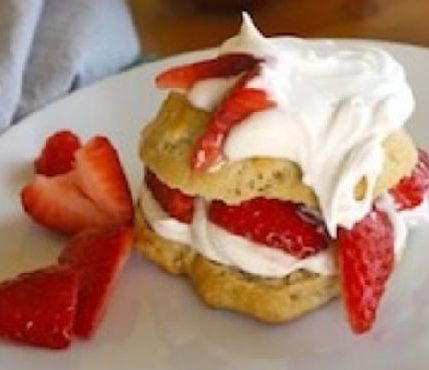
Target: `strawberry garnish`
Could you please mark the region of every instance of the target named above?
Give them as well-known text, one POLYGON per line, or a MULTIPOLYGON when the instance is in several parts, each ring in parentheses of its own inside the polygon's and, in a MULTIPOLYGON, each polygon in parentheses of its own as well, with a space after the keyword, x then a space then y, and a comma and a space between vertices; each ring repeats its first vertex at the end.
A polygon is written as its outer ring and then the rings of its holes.
POLYGON ((374 208, 364 219, 355 224, 351 230, 340 228, 338 234, 339 271, 342 288, 344 302, 351 328, 356 333, 364 333, 372 327, 380 300, 383 294, 387 280, 392 271, 394 262, 394 233, 392 225, 387 214, 374 208))
POLYGON ((111 225, 112 221, 109 216, 100 209, 77 188, 75 181, 75 176, 67 174, 49 178, 41 175, 36 175, 33 181, 22 190, 21 195, 21 201, 24 209, 32 218, 37 223, 56 231, 67 233, 73 233, 87 228, 111 225))
POLYGON ((225 54, 213 59, 206 60, 170 69, 160 74, 156 78, 156 85, 160 88, 178 88, 189 89, 197 82, 201 80, 211 78, 228 77, 233 76, 248 70, 258 63, 259 60, 248 54, 237 53, 235 54, 225 54))
POLYGON ((111 218, 114 223, 129 223, 133 217, 133 204, 130 190, 117 153, 107 138, 101 136, 97 136, 92 139, 76 153, 76 175, 78 179, 77 184, 80 190, 111 218))
POLYGON ((190 223, 193 215, 194 197, 186 195, 178 189, 171 188, 159 180, 157 176, 152 172, 146 168, 145 175, 145 181, 153 196, 164 210, 172 217, 184 223, 190 223))
POLYGON ((101 320, 115 283, 128 257, 133 239, 133 231, 131 227, 123 226, 109 230, 93 231, 88 231, 77 235, 63 250, 59 258, 59 263, 69 267, 78 273, 80 280, 77 311, 73 330, 76 335, 87 338, 91 336, 101 320))
POLYGON ((114 224, 122 224, 131 222, 133 215, 133 206, 130 191, 116 151, 105 137, 95 137, 75 153, 75 159, 74 168, 66 174, 49 177, 37 174, 29 185, 25 186, 21 193, 21 201, 24 209, 37 223, 57 231, 67 233, 74 233, 92 227, 110 226, 114 224))
POLYGON ((392 195, 399 210, 414 208, 421 203, 428 192, 429 186, 429 156, 427 152, 419 148, 418 153, 418 162, 409 176, 403 178, 394 188, 390 190, 390 194, 392 195))
POLYGON ((38 158, 36 159, 34 164, 36 173, 43 174, 47 176, 52 176, 69 172, 73 168, 74 156, 75 153, 81 146, 80 140, 73 132, 64 130, 56 133, 49 137, 48 138, 38 158))
POLYGON ((0 337, 17 341, 26 344, 54 349, 66 349, 70 344, 78 291, 78 279, 75 273, 66 268, 53 267, 19 275, 16 279, 6 281, 0 284, 0 337))
POLYGON ((205 170, 221 161, 221 150, 228 134, 232 127, 238 124, 253 113, 267 109, 273 106, 273 102, 269 100, 265 91, 261 89, 246 87, 247 82, 253 78, 258 72, 258 68, 254 68, 243 75, 237 83, 227 95, 214 113, 206 131, 199 140, 196 146, 192 159, 192 168, 199 170, 205 170))
POLYGON ((212 201, 208 210, 209 220, 234 234, 239 235, 258 243, 283 250, 297 258, 304 258, 314 254, 326 248, 328 244, 328 237, 322 220, 304 210, 302 206, 292 202, 261 198, 255 198, 236 205, 228 205, 220 201, 212 201))

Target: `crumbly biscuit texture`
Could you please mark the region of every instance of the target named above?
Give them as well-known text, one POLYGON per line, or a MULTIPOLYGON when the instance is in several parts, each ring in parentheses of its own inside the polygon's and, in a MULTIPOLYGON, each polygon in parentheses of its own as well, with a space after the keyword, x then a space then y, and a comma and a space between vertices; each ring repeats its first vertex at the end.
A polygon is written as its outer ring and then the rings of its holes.
MULTIPOLYGON (((301 171, 298 165, 286 159, 258 158, 248 159, 226 164, 217 171, 211 172, 196 173, 190 169, 190 159, 198 139, 204 133, 210 118, 210 114, 194 108, 183 94, 171 93, 163 104, 156 118, 143 131, 140 146, 140 155, 146 166, 154 172, 160 179, 171 187, 178 188, 189 195, 198 195, 206 199, 219 199, 231 204, 238 204, 245 200, 260 196, 303 203, 311 207, 318 208, 317 197, 311 188, 303 184, 301 171)), ((385 155, 383 170, 377 181, 374 197, 383 193, 397 183, 401 178, 410 173, 417 160, 417 153, 411 138, 403 131, 398 131, 388 137, 383 144, 385 155)), ((366 182, 362 180, 354 189, 357 200, 363 196, 366 182)))
POLYGON ((148 225, 139 207, 136 208, 136 220, 137 248, 142 254, 169 273, 187 276, 195 291, 209 307, 222 308, 242 313, 264 322, 271 323, 285 322, 317 308, 339 295, 339 289, 338 278, 334 276, 324 276, 304 270, 297 271, 284 278, 265 278, 247 274, 236 269, 213 262, 194 252, 189 246, 167 240, 156 234, 148 225))

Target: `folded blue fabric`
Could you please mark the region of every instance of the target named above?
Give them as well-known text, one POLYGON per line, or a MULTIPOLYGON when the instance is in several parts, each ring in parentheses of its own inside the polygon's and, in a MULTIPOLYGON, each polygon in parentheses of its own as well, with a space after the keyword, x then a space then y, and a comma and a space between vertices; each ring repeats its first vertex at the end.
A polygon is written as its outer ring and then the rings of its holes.
POLYGON ((1 0, 0 5, 0 131, 4 130, 13 122, 44 105, 76 88, 83 86, 117 71, 133 62, 139 55, 139 45, 127 7, 123 0, 69 0, 65 1, 51 0, 1 0))

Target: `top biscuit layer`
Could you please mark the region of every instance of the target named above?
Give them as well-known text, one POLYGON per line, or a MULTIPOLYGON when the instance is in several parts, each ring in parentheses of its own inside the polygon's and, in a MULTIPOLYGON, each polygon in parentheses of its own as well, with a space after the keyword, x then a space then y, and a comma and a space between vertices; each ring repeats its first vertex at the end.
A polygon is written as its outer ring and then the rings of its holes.
MULTIPOLYGON (((155 173, 160 179, 171 187, 180 189, 187 194, 200 196, 206 199, 219 199, 231 204, 236 204, 248 199, 260 196, 303 203, 310 207, 318 208, 317 198, 313 190, 302 182, 302 175, 298 165, 286 159, 258 158, 248 159, 226 164, 215 172, 195 173, 190 166, 191 156, 199 137, 204 133, 210 118, 210 114, 192 107, 185 96, 177 93, 171 93, 163 104, 156 118, 143 131, 140 146, 140 155, 146 166, 155 173)), ((374 197, 383 193, 393 186, 403 177, 409 174, 417 161, 417 152, 411 138, 403 131, 398 131, 387 138, 383 144, 385 155, 383 170, 376 183, 374 197)), ((363 196, 366 184, 362 181, 355 187, 355 195, 357 199, 363 196)))

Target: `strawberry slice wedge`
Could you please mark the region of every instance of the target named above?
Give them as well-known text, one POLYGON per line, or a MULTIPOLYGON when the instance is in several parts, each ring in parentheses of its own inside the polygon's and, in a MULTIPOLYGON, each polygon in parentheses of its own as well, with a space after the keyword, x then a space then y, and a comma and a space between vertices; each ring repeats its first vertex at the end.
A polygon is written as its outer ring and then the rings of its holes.
POLYGON ((384 292, 386 283, 392 271, 394 262, 394 234, 393 227, 386 213, 374 209, 363 219, 354 225, 351 230, 340 228, 338 234, 338 257, 340 279, 342 287, 343 299, 351 328, 357 334, 366 332, 371 328, 375 319, 380 300, 384 292))
POLYGON ((419 148, 418 153, 418 162, 409 176, 403 178, 394 188, 390 190, 390 194, 392 195, 399 210, 410 209, 419 205, 427 194, 429 189, 429 156, 427 152, 419 148))
POLYGON ((49 137, 48 138, 38 158, 36 159, 34 164, 36 173, 48 176, 53 176, 69 172, 73 167, 75 152, 81 147, 80 138, 70 131, 64 130, 56 133, 49 137))
POLYGON ((133 205, 130 190, 116 151, 106 137, 97 136, 75 152, 75 158, 72 170, 65 174, 48 177, 41 175, 36 175, 32 182, 23 188, 21 192, 21 202, 24 210, 34 221, 55 231, 72 234, 88 228, 130 223, 133 218, 133 205))
POLYGON ((108 214, 114 223, 129 223, 133 217, 133 204, 130 190, 117 153, 107 138, 100 136, 96 136, 89 141, 86 145, 76 152, 75 172, 77 177, 77 185, 85 196, 92 200, 97 206, 108 214))
POLYGON ((70 345, 78 292, 78 277, 73 271, 62 267, 51 267, 32 272, 22 274, 13 280, 9 280, 0 284, 0 337, 16 341, 25 344, 55 349, 65 349, 70 345))
POLYGON ((160 74, 156 78, 156 83, 157 87, 162 89, 169 88, 178 88, 189 89, 197 82, 201 80, 211 78, 228 77, 236 75, 250 69, 260 61, 251 55, 239 53, 224 54, 216 58, 190 64, 170 69, 160 74))
POLYGON ((193 215, 194 201, 194 197, 186 195, 178 189, 171 188, 159 180, 157 176, 152 172, 146 168, 145 173, 145 182, 153 196, 164 210, 172 217, 184 223, 190 223, 193 215))
POLYGON ((109 215, 100 210, 93 202, 82 194, 76 185, 75 176, 68 174, 49 178, 37 174, 33 181, 22 190, 21 195, 21 202, 26 213, 30 215, 35 222, 50 229, 60 232, 72 234, 81 230, 94 227, 100 227, 113 224, 109 215))
POLYGON ((273 106, 273 102, 269 100, 265 91, 260 89, 246 87, 246 85, 258 72, 258 68, 254 68, 241 77, 241 78, 224 99, 215 112, 209 124, 207 129, 198 142, 192 157, 192 168, 195 170, 206 170, 221 161, 221 150, 225 140, 231 128, 239 123, 253 113, 267 109, 273 106))
POLYGON ((239 235, 258 243, 280 249, 293 256, 300 259, 308 257, 328 247, 328 237, 322 220, 305 211, 302 206, 292 202, 261 198, 250 199, 238 205, 228 205, 220 201, 212 201, 207 212, 211 221, 234 234, 239 235))
POLYGON ((133 239, 133 231, 131 227, 122 226, 108 230, 95 230, 84 232, 75 236, 72 240, 63 250, 59 258, 59 263, 66 266, 77 272, 80 279, 76 317, 73 330, 76 335, 83 338, 89 338, 94 332, 102 318, 115 283, 129 255, 133 239))

